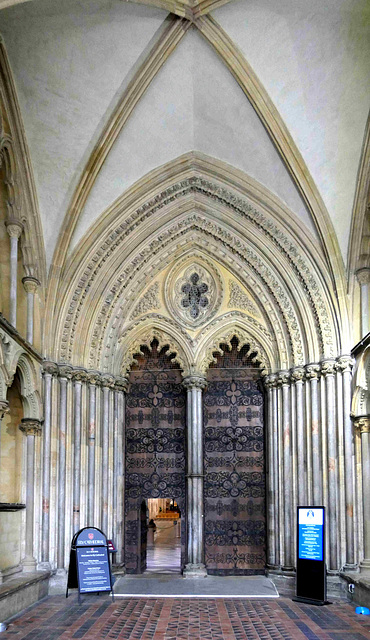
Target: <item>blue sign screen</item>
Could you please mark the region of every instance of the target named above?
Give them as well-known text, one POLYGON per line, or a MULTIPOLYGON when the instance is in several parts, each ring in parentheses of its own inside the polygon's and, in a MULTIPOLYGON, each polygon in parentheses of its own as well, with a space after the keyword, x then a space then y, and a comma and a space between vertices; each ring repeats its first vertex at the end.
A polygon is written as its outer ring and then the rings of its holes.
POLYGON ((298 540, 299 545, 298 554, 299 559, 323 561, 323 557, 324 539, 323 540, 324 530, 324 512, 322 508, 314 508, 307 507, 298 509, 298 527, 299 531, 298 540))

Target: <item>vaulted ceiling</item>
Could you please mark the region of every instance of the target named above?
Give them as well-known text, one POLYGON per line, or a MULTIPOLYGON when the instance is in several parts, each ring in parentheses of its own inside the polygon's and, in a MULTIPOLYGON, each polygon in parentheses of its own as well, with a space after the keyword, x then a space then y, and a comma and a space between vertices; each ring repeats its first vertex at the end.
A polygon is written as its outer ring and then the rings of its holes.
POLYGON ((251 0, 187 2, 180 0, 158 0, 133 3, 115 0, 0 0, 0 28, 16 87, 34 174, 48 265, 60 266, 106 209, 144 175, 192 150, 228 163, 262 185, 287 206, 307 234, 311 233, 322 253, 336 254, 337 265, 347 260, 353 205, 370 101, 370 3, 366 0, 251 0))

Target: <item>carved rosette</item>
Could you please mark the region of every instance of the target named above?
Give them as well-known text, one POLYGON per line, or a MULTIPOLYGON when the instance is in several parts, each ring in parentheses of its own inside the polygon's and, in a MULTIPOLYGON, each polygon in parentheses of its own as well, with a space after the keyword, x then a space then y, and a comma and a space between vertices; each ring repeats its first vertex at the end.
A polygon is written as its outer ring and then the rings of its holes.
POLYGON ((176 263, 175 267, 170 272, 165 283, 165 300, 170 313, 177 321, 191 329, 197 328, 210 320, 215 314, 221 304, 223 289, 221 276, 211 263, 204 264, 203 260, 195 258, 187 259, 181 264, 176 263))
POLYGON ((19 427, 20 430, 28 436, 37 436, 41 435, 42 421, 37 419, 29 418, 23 418, 19 427))

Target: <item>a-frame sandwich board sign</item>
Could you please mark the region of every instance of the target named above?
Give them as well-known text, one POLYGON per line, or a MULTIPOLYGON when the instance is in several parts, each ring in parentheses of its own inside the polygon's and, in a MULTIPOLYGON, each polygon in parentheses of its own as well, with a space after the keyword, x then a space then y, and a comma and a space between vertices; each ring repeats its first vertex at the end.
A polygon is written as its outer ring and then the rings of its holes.
POLYGON ((76 533, 72 539, 66 596, 68 598, 68 590, 72 588, 78 588, 78 601, 81 602, 81 593, 92 593, 111 592, 114 599, 112 579, 107 539, 104 533, 99 529, 92 527, 85 527, 76 533))

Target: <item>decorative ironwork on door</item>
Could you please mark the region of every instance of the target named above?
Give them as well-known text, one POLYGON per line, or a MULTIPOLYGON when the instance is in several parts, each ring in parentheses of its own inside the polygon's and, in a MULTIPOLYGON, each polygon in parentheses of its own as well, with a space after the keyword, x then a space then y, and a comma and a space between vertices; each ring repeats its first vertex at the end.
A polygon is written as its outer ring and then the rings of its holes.
POLYGON ((136 356, 137 364, 132 367, 129 378, 129 386, 126 404, 126 460, 125 513, 126 517, 125 554, 126 570, 130 573, 138 573, 143 563, 140 559, 140 542, 138 538, 138 523, 140 507, 143 499, 154 498, 175 498, 182 512, 182 564, 185 560, 185 450, 186 398, 180 370, 177 364, 172 364, 170 356, 166 355, 166 346, 158 351, 158 343, 154 340, 151 345, 151 351, 145 347, 142 348, 143 356, 136 356))
POLYGON ((233 338, 231 351, 223 344, 224 355, 217 358, 218 362, 210 367, 208 374, 208 386, 204 396, 204 430, 205 476, 204 490, 205 506, 205 553, 208 573, 225 574, 262 574, 265 568, 265 484, 263 416, 263 396, 258 387, 256 371, 251 359, 247 354, 247 347, 237 351, 237 340, 233 338))

